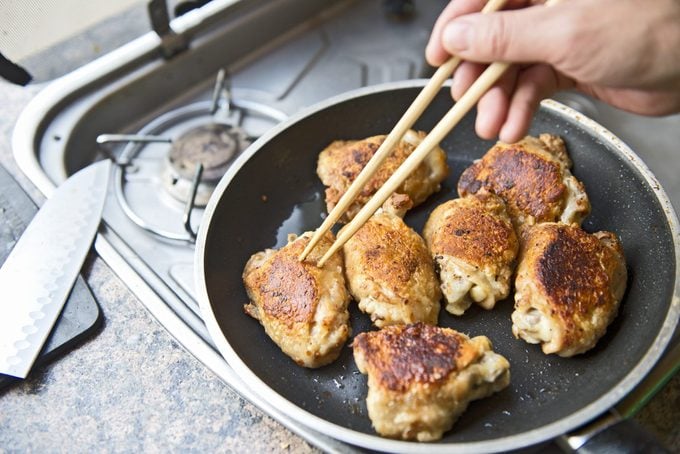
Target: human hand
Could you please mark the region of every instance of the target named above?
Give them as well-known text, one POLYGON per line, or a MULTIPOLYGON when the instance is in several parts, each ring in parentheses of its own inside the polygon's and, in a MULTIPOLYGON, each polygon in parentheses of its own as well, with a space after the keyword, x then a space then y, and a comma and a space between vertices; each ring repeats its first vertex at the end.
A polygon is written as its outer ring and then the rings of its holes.
POLYGON ((454 74, 451 91, 457 101, 491 61, 518 62, 479 100, 476 130, 480 137, 490 139, 499 136, 502 141, 513 142, 523 137, 541 100, 562 89, 575 88, 621 109, 644 115, 663 115, 680 111, 680 0, 566 0, 552 7, 528 6, 537 1, 523 0, 509 0, 507 6, 510 10, 487 14, 476 13, 484 6, 485 0, 452 0, 437 20, 426 50, 428 63, 438 67, 454 53, 465 60, 454 74))

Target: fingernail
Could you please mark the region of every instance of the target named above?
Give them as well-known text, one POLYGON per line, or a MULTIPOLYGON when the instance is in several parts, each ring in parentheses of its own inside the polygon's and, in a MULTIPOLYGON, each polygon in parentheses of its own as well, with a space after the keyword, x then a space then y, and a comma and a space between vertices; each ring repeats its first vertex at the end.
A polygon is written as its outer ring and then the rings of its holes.
POLYGON ((464 21, 454 21, 446 26, 443 32, 443 40, 445 48, 451 53, 460 52, 468 49, 470 44, 472 28, 470 24, 464 21))

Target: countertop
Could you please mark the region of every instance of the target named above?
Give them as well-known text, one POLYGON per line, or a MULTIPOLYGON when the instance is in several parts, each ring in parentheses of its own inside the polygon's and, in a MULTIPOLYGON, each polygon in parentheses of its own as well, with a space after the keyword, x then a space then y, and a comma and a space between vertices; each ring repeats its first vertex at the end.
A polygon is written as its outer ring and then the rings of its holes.
MULTIPOLYGON (((68 452, 117 451, 257 452, 270 451, 313 452, 314 448, 238 396, 178 344, 144 309, 142 305, 93 251, 84 266, 84 275, 102 309, 104 322, 98 334, 60 359, 32 373, 29 379, 0 392, 0 452, 68 452)), ((12 129, 22 109, 39 90, 36 86, 22 88, 0 81, 0 161, 38 203, 42 203, 43 197, 19 170, 12 156, 10 144, 12 129)), ((669 448, 680 453, 680 376, 676 376, 635 419, 658 436, 669 448)))

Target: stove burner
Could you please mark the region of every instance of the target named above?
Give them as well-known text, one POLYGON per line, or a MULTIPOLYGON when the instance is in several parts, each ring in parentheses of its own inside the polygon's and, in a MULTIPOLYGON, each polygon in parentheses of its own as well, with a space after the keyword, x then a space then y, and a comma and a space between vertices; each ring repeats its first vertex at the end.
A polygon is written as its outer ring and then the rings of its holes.
POLYGON ((194 174, 199 163, 203 165, 203 172, 194 204, 201 207, 205 206, 218 181, 222 177, 233 160, 237 156, 251 144, 249 137, 240 127, 217 123, 213 123, 196 127, 186 132, 173 142, 163 170, 163 181, 165 189, 174 197, 183 202, 187 202, 192 194, 194 174))
POLYGON ((171 110, 154 119, 135 134, 103 134, 96 137, 101 150, 117 164, 115 186, 116 197, 124 214, 138 226, 150 233, 165 239, 187 242, 195 241, 196 222, 221 178, 233 162, 250 144, 255 136, 277 123, 286 119, 285 114, 273 108, 254 101, 232 98, 229 81, 225 71, 221 70, 218 74, 211 101, 201 101, 171 110), (105 148, 106 144, 127 143, 118 156, 105 148), (180 220, 183 231, 174 230, 180 220))
POLYGON ((216 123, 197 127, 183 134, 173 143, 168 157, 169 163, 176 172, 183 178, 191 179, 195 173, 196 166, 200 162, 204 167, 203 179, 218 180, 225 172, 232 158, 249 145, 245 132, 235 127, 216 123))

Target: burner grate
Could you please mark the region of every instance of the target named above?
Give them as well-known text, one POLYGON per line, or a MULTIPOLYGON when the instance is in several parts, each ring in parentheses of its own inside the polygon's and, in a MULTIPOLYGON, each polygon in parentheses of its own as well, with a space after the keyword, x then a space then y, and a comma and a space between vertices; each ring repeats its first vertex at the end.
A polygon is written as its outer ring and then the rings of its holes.
POLYGON ((255 117, 260 124, 264 121, 270 127, 285 119, 286 115, 276 109, 250 101, 232 99, 225 74, 222 69, 218 74, 212 101, 197 102, 170 111, 154 119, 134 135, 101 134, 96 141, 117 165, 115 179, 116 197, 125 214, 139 227, 156 236, 173 241, 194 242, 198 219, 217 184, 237 156, 243 152, 260 133, 247 126, 248 120, 255 117), (118 157, 112 156, 104 146, 108 143, 127 143, 118 157), (158 211, 164 211, 171 216, 162 216, 158 211))

